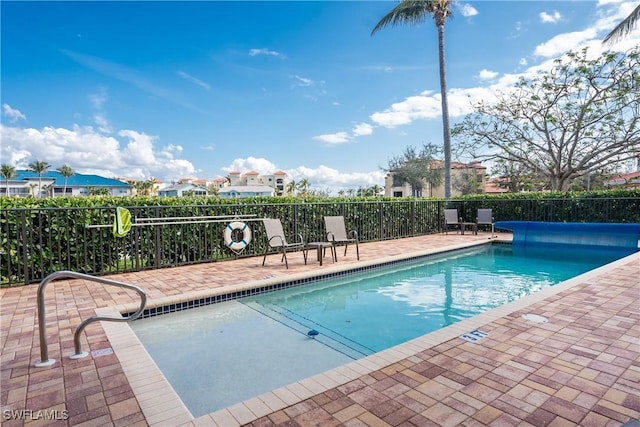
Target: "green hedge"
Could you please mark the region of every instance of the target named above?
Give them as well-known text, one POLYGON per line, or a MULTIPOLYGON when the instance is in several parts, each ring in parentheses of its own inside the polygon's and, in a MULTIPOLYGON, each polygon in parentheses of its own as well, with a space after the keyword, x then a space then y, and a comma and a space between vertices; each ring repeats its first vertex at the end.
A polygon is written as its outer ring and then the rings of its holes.
MULTIPOLYGON (((440 232, 442 228, 442 208, 456 207, 465 221, 474 221, 476 208, 492 208, 495 220, 522 220, 535 221, 640 223, 640 190, 617 191, 580 193, 524 193, 489 196, 471 196, 448 201, 440 199, 386 198, 274 198, 223 199, 212 197, 169 198, 149 197, 110 197, 104 196, 45 198, 41 199, 0 197, 0 285, 8 286, 37 282, 56 270, 70 270, 92 274, 103 274, 159 268, 194 263, 229 260, 237 257, 225 246, 222 235, 226 221, 155 226, 135 226, 125 238, 114 237, 111 230, 116 206, 127 207, 135 218, 195 217, 213 215, 254 215, 256 219, 266 217, 281 219, 288 237, 300 232, 306 241, 325 240, 323 217, 329 215, 344 215, 348 229, 357 229, 361 242, 392 239, 440 232)), ((240 256, 262 256, 267 246, 261 221, 249 222, 253 232, 253 241, 240 256)))

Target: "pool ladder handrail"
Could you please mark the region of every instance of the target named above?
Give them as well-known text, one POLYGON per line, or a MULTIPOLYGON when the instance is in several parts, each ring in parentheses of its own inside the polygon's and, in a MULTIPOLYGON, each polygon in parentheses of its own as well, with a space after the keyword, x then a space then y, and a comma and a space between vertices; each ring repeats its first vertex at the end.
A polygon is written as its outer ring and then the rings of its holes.
POLYGON ((95 315, 82 321, 77 328, 74 334, 74 345, 75 353, 69 357, 72 359, 85 358, 89 353, 81 351, 80 338, 80 334, 88 324, 97 321, 110 321, 125 322, 134 320, 141 315, 144 310, 147 299, 146 293, 139 287, 131 284, 81 273, 70 271, 58 271, 47 276, 40 284, 37 293, 37 300, 39 331, 41 360, 35 363, 35 367, 44 367, 53 365, 56 359, 49 359, 48 354, 48 347, 46 329, 46 318, 44 302, 44 295, 47 284, 55 279, 64 278, 76 278, 124 288, 136 291, 141 296, 141 305, 135 312, 126 317, 104 316, 95 315))

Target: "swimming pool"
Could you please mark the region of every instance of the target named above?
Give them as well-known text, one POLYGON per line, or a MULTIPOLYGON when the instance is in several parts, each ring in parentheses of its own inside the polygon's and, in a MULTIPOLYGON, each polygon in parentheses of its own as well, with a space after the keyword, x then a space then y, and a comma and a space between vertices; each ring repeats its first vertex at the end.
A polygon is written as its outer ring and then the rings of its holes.
POLYGON ((484 245, 478 248, 432 256, 397 265, 392 269, 377 269, 357 274, 352 284, 345 277, 330 279, 313 285, 224 303, 133 322, 132 326, 149 352, 195 417, 201 415, 324 371, 353 359, 444 326, 607 263, 623 255, 616 253, 576 253, 568 260, 566 250, 559 256, 548 251, 532 254, 513 251, 510 245, 484 245), (400 323, 400 330, 412 330, 410 335, 380 329, 400 307, 405 307, 405 318, 400 323), (370 298, 394 302, 381 317, 377 303, 371 303, 370 298), (384 340, 374 343, 361 341, 367 329, 384 340), (486 271, 494 271, 507 280, 499 283, 485 275, 486 271), (312 327, 321 332, 316 339, 307 338, 306 333, 312 327), (524 270, 519 280, 512 276, 513 265, 524 270), (488 287, 497 283, 498 292, 489 292, 488 287), (528 283, 524 288, 516 288, 517 282, 528 283), (480 284, 470 280, 475 276, 480 277, 480 284), (537 281, 530 282, 534 275, 540 276, 537 281), (440 306, 430 304, 434 299, 440 306))

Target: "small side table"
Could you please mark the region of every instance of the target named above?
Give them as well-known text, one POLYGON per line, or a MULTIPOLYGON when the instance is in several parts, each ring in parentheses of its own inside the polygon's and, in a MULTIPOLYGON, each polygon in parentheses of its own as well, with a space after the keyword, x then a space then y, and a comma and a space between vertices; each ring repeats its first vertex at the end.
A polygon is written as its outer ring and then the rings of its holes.
POLYGON ((459 225, 461 225, 461 234, 464 235, 466 227, 469 226, 471 230, 476 236, 477 234, 477 224, 473 222, 463 222, 459 225))
POLYGON ((337 259, 333 243, 329 242, 310 242, 306 244, 309 249, 316 248, 317 252, 317 259, 321 267, 323 264, 323 256, 325 248, 330 248, 331 252, 332 261, 335 263, 337 259))

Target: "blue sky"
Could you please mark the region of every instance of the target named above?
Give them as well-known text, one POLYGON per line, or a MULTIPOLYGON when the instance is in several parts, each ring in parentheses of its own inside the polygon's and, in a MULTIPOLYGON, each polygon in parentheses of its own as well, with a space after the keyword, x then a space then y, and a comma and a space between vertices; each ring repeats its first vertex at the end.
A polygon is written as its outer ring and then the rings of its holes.
MULTIPOLYGON (((232 171, 287 172, 292 180, 309 179, 312 188, 331 191, 383 184, 384 171, 391 157, 401 154, 407 146, 421 147, 423 143, 442 144, 436 26, 431 18, 418 26, 389 27, 371 36, 374 25, 398 3, 391 1, 280 1, 108 2, 1 1, 1 161, 23 169, 33 160, 47 161, 54 169, 68 163, 76 172, 143 180, 152 177, 168 182, 184 177, 212 179, 232 171)), ((601 39, 637 5, 638 1, 513 1, 459 1, 445 29, 449 99, 452 124, 470 112, 471 101, 487 100, 522 76, 547 66, 568 50, 588 46, 593 53, 602 51, 601 39)), ((637 31, 611 49, 624 50, 640 42, 637 31)))

